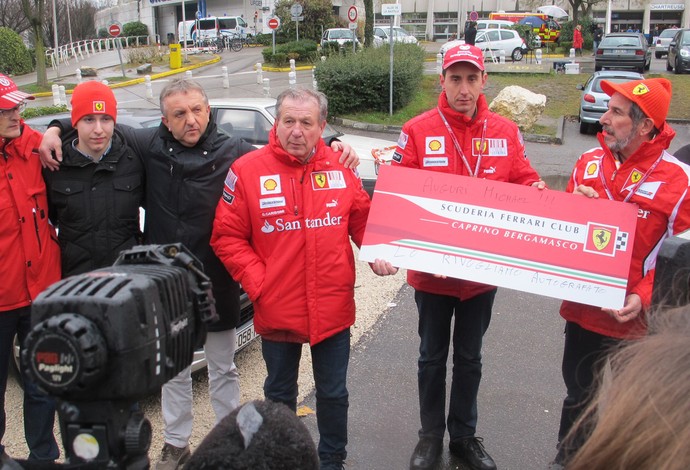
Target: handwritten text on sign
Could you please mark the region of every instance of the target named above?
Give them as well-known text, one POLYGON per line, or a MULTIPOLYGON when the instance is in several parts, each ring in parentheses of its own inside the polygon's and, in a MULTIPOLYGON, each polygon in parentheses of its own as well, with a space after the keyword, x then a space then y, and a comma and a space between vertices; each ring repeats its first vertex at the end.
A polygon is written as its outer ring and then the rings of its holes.
POLYGON ((602 307, 619 308, 623 306, 631 257, 637 212, 634 205, 600 199, 591 199, 554 190, 540 190, 526 186, 422 170, 383 166, 379 175, 360 256, 362 260, 386 259, 396 266, 499 286, 602 307))

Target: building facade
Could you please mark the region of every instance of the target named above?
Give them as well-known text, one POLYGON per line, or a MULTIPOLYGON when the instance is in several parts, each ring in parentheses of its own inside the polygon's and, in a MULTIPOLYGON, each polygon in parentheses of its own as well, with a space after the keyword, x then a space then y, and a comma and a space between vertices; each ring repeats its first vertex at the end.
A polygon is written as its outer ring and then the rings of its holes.
MULTIPOLYGON (((268 31, 263 25, 265 19, 271 15, 275 0, 202 0, 196 1, 174 0, 117 0, 117 4, 110 8, 100 10, 96 17, 96 28, 104 28, 114 21, 122 23, 140 21, 148 26, 151 36, 162 43, 177 41, 177 25, 180 21, 209 16, 241 16, 258 33, 268 31)), ((397 0, 402 6, 402 15, 394 20, 419 38, 436 41, 444 41, 456 36, 458 31, 463 31, 465 22, 471 12, 476 12, 479 18, 487 18, 491 11, 511 11, 515 5, 515 0, 397 0)), ((607 26, 608 31, 637 29, 646 34, 650 34, 658 24, 661 30, 667 27, 690 27, 690 0, 611 0, 610 23, 607 24, 607 2, 597 4, 593 9, 594 20, 607 26)), ((362 0, 332 0, 334 13, 346 20, 347 9, 354 4, 359 10, 360 22, 364 17, 364 8, 362 0)), ((388 1, 374 0, 376 24, 388 24, 391 18, 381 16, 381 3, 392 3, 388 1)), ((554 4, 569 12, 570 8, 567 0, 555 0, 554 4)))

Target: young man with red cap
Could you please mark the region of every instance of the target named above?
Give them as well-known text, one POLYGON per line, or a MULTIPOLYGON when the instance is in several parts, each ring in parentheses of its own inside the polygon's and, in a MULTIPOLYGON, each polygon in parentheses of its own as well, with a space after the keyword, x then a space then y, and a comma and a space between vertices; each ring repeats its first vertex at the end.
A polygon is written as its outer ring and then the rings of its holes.
POLYGON ((76 138, 68 136, 62 140, 62 151, 63 159, 60 171, 55 172, 44 170, 44 176, 47 184, 51 220, 59 229, 58 236, 62 252, 62 277, 83 273, 112 264, 122 250, 128 249, 142 241, 139 219, 139 208, 144 205, 145 177, 144 166, 138 154, 128 146, 124 137, 115 127, 117 115, 117 102, 111 89, 99 81, 89 81, 76 86, 72 96, 71 122, 77 132, 76 138))
POLYGON ((627 296, 621 309, 605 309, 564 300, 559 313, 566 321, 562 371, 567 392, 563 405, 559 433, 559 450, 551 468, 561 468, 586 438, 584 429, 576 429, 569 435, 573 425, 587 405, 595 378, 610 347, 623 340, 633 340, 646 334, 645 313, 650 306, 657 254, 664 240, 690 228, 690 167, 681 163, 666 151, 676 132, 665 122, 672 95, 671 84, 667 79, 658 78, 619 83, 602 81, 602 89, 611 97, 607 112, 599 119, 603 129, 597 136, 601 146, 588 151, 579 158, 566 191, 592 198, 602 198, 636 204, 638 211, 632 259, 628 279, 627 296))
MULTIPOLYGON (((2 282, 0 286, 0 410, 0 442, 4 435, 6 421, 4 402, 9 367, 15 334, 21 342, 30 330, 30 313, 32 300, 44 289, 60 279, 60 253, 54 228, 49 223, 46 189, 41 173, 41 165, 37 151, 42 135, 25 125, 20 115, 26 100, 33 97, 17 89, 15 83, 0 73, 0 175, 0 267, 2 271, 2 282)), ((59 450, 53 434, 55 411, 55 402, 40 391, 27 377, 23 377, 24 383, 24 414, 25 436, 30 452, 29 461, 52 461, 58 458, 59 450)), ((5 464, 10 465, 4 446, 0 443, 0 468, 5 464)))
MULTIPOLYGON (((450 438, 449 450, 473 469, 491 470, 497 467, 484 447, 481 438, 475 436, 477 420, 477 397, 481 376, 481 350, 483 336, 489 325, 496 287, 459 279, 454 279, 409 270, 408 283, 414 288, 419 317, 420 355, 418 363, 418 379, 421 425, 418 442, 410 461, 410 469, 429 469, 435 465, 441 453, 446 426, 445 406, 446 400, 446 365, 452 336, 453 350, 453 369, 447 425, 450 438), (451 324, 454 316, 456 322, 451 336, 451 324)), ((446 51, 440 81, 442 88, 437 107, 407 122, 403 127, 393 159, 394 164, 427 170, 534 186, 544 189, 545 185, 526 157, 522 136, 513 122, 490 111, 482 91, 487 79, 482 52, 478 47, 464 44, 446 51)))

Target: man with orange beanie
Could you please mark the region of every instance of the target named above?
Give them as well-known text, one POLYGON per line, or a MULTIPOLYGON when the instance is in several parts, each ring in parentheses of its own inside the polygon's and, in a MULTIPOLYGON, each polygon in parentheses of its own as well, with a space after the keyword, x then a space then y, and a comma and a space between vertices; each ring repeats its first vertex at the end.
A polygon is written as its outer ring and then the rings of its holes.
MULTIPOLYGON (((9 465, 9 459, 2 444, 6 424, 4 402, 9 367, 15 334, 21 343, 31 328, 30 315, 32 302, 42 290, 60 279, 60 255, 54 228, 49 224, 45 184, 41 176, 41 166, 37 150, 41 140, 41 134, 27 126, 20 116, 26 100, 34 97, 19 90, 14 82, 0 73, 0 271, 3 277, 0 286, 0 466, 9 465)), ((26 442, 30 452, 27 460, 49 462, 58 458, 59 450, 53 434, 55 411, 55 401, 38 390, 36 385, 24 376, 24 429, 26 442)))
POLYGON ((99 81, 89 81, 76 86, 72 96, 71 123, 77 131, 77 137, 64 137, 62 144, 63 163, 59 172, 43 171, 47 183, 51 221, 59 228, 58 236, 62 252, 62 275, 67 276, 83 273, 112 264, 122 250, 128 249, 142 241, 139 220, 139 208, 144 205, 145 173, 140 156, 128 146, 122 134, 115 129, 117 114, 117 102, 111 89, 99 81))
POLYGON ((599 119, 603 129, 598 136, 601 147, 587 151, 579 158, 567 187, 568 192, 592 198, 602 198, 634 204, 639 208, 625 303, 620 309, 600 308, 568 301, 562 303, 560 313, 566 321, 562 370, 567 392, 562 411, 559 433, 559 450, 551 468, 561 468, 587 437, 581 428, 570 430, 588 403, 596 376, 611 346, 623 340, 636 339, 646 334, 645 312, 650 308, 657 252, 664 240, 690 228, 690 169, 666 151, 676 133, 666 121, 672 94, 671 83, 663 77, 622 83, 602 81, 602 89, 611 97, 607 112, 599 119))

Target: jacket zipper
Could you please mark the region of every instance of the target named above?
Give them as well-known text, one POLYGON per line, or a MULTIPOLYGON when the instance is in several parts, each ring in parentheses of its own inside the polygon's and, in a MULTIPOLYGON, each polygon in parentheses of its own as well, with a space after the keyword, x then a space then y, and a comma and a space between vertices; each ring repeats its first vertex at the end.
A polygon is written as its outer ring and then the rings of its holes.
POLYGON ((39 253, 42 253, 42 243, 40 235, 39 227, 38 223, 36 207, 32 209, 33 214, 33 218, 36 235, 37 241, 38 243, 39 253))
POLYGON ((294 215, 296 216, 298 215, 297 194, 295 183, 295 179, 291 177, 291 186, 293 195, 294 207, 294 215))

